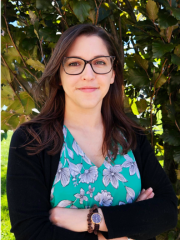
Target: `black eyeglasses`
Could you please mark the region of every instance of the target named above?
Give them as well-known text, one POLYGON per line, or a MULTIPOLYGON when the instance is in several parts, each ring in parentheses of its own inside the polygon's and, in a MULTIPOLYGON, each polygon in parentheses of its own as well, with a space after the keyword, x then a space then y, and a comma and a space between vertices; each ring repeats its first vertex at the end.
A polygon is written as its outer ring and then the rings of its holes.
POLYGON ((64 57, 63 62, 62 64, 65 72, 69 75, 76 75, 80 74, 84 71, 86 64, 90 64, 93 71, 97 74, 106 74, 110 72, 113 66, 113 63, 115 59, 115 56, 99 56, 95 58, 88 61, 78 57, 64 57))

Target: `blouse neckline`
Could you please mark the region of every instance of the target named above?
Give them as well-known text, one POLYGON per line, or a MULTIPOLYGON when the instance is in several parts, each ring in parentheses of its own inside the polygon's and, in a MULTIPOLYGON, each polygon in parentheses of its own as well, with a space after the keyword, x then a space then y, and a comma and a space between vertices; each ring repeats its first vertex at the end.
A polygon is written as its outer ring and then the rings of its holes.
POLYGON ((65 126, 67 125, 64 125, 62 126, 66 128, 68 133, 76 142, 78 146, 81 150, 86 158, 88 158, 93 166, 97 167, 98 171, 99 170, 102 168, 103 168, 105 160, 106 162, 107 160, 105 159, 109 159, 108 158, 107 154, 106 157, 105 157, 103 162, 101 166, 99 167, 98 167, 93 163, 89 157, 87 157, 86 153, 82 150, 80 146, 74 137, 71 133, 70 130, 65 126))

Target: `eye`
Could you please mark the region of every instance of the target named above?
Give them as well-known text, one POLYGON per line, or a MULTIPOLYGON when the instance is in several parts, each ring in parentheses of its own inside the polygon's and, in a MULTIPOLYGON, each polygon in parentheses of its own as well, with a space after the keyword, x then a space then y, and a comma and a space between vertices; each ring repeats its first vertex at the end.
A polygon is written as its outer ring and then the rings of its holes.
POLYGON ((97 65, 105 65, 106 63, 105 62, 101 60, 98 60, 94 63, 97 65))
POLYGON ((71 62, 73 63, 69 63, 68 66, 78 66, 80 64, 77 62, 71 62))

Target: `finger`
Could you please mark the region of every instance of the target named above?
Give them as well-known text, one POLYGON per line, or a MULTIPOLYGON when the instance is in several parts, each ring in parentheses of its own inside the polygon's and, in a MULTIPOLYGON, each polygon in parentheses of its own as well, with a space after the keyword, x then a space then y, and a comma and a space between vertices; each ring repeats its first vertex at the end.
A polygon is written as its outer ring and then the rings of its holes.
POLYGON ((151 188, 148 189, 142 192, 141 193, 138 198, 137 201, 139 201, 146 200, 148 196, 152 193, 153 189, 151 188))
POLYGON ((147 198, 148 199, 149 199, 153 198, 155 194, 154 193, 153 191, 147 198))

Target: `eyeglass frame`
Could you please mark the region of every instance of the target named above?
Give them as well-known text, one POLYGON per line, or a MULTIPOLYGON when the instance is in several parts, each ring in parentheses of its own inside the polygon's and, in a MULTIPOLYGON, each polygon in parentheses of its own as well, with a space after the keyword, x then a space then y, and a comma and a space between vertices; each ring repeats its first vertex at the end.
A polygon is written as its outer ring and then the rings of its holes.
POLYGON ((93 71, 94 72, 97 74, 107 74, 112 70, 114 61, 116 57, 114 56, 99 56, 97 57, 96 57, 90 60, 85 60, 79 57, 64 57, 62 63, 63 68, 66 74, 71 75, 77 75, 81 74, 84 70, 86 66, 86 64, 87 64, 89 63, 93 71), (93 68, 91 63, 94 59, 99 58, 101 57, 110 57, 112 60, 112 65, 110 71, 106 73, 99 73, 95 72, 95 71, 93 68), (76 74, 70 74, 66 72, 64 65, 64 60, 68 58, 75 58, 83 60, 85 64, 84 65, 83 69, 80 73, 76 74))

